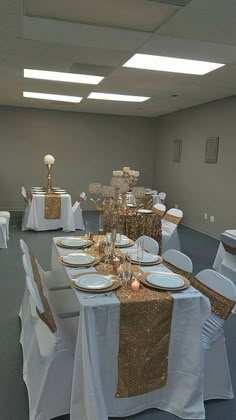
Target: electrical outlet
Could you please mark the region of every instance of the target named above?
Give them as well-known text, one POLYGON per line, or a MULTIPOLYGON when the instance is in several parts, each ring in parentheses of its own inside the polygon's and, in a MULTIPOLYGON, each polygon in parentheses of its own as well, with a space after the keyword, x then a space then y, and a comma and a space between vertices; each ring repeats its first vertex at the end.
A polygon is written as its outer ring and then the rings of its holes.
POLYGON ((207 220, 208 216, 206 212, 204 215, 204 219, 207 220))
POLYGON ((178 209, 178 204, 175 204, 175 208, 178 209))
POLYGON ((214 216, 210 216, 210 222, 214 222, 214 216))

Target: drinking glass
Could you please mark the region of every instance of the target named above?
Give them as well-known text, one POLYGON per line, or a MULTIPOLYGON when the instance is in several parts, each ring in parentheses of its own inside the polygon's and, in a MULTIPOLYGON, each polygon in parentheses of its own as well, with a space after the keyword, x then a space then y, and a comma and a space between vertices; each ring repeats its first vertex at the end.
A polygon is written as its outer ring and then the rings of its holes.
POLYGON ((130 261, 125 261, 124 263, 124 267, 123 276, 124 286, 126 286, 128 282, 132 277, 132 266, 130 261))
POLYGON ((143 241, 140 241, 137 245, 137 260, 139 265, 140 267, 140 265, 143 260, 143 256, 144 246, 143 241))

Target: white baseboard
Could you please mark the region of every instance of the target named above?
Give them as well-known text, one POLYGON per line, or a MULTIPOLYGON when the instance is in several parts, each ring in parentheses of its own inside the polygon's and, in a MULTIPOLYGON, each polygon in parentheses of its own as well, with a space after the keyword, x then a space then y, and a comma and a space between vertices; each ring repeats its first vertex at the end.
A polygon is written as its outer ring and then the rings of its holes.
POLYGON ((197 227, 194 225, 183 223, 181 223, 182 225, 192 229, 198 232, 206 235, 210 237, 215 239, 220 240, 220 235, 218 234, 213 234, 203 230, 201 230, 197 227))

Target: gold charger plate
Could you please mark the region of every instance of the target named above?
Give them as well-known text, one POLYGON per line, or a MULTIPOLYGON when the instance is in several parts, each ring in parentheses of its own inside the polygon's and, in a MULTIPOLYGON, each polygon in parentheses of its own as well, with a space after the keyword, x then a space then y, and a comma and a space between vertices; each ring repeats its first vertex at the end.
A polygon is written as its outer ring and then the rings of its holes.
POLYGON ((163 262, 163 258, 160 256, 158 256, 158 261, 154 262, 145 263, 147 262, 141 262, 140 265, 138 261, 133 261, 131 258, 131 264, 136 265, 145 266, 143 267, 148 266, 155 266, 161 264, 163 262))
POLYGON ((146 286, 151 288, 154 289, 165 291, 181 291, 187 289, 190 285, 190 281, 185 277, 175 273, 162 272, 150 271, 142 274, 141 275, 139 278, 143 285, 144 284, 146 286), (146 277, 151 274, 158 274, 173 275, 179 277, 184 280, 184 285, 180 287, 176 288, 172 288, 159 286, 156 286, 148 282, 146 277))
MULTIPOLYGON (((128 244, 119 245, 115 245, 115 249, 116 247, 117 249, 129 247, 134 245, 134 241, 128 238, 127 239, 129 240, 128 244)), ((106 244, 106 242, 104 239, 103 243, 106 244)))
MULTIPOLYGON (((64 245, 60 242, 64 239, 60 240, 57 240, 56 243, 57 246, 67 249, 82 249, 90 247, 93 243, 91 240, 88 240, 88 243, 86 245, 80 246, 70 246, 64 245)), ((84 238, 79 237, 75 237, 77 240, 77 238, 83 240, 84 238)))
MULTIPOLYGON (((74 275, 71 280, 71 286, 78 290, 89 293, 104 293, 118 289, 121 285, 119 280, 118 280, 116 276, 112 275, 109 275, 114 281, 112 285, 110 287, 99 289, 95 289, 89 288, 91 289, 84 288, 79 286, 74 283, 74 279, 75 279, 84 275, 86 273, 81 273, 77 275, 74 275)), ((87 272, 86 275, 106 275, 107 277, 107 273, 87 272)))
POLYGON ((59 256, 61 257, 58 257, 58 262, 59 262, 63 265, 70 267, 78 268, 81 267, 91 267, 96 265, 100 263, 101 257, 93 257, 95 258, 94 261, 88 264, 73 264, 67 263, 63 261, 63 256, 59 256))

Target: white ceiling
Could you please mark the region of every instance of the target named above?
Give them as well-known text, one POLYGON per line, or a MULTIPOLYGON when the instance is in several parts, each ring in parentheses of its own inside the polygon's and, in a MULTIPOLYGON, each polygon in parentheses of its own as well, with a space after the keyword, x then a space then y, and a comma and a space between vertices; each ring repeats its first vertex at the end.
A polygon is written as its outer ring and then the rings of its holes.
POLYGON ((230 0, 145 0, 49 0, 1 0, 0 9, 0 105, 31 107, 83 112, 147 116, 153 117, 206 102, 236 94, 236 0, 230 0), (204 76, 187 75, 164 72, 140 70, 121 67, 135 52, 226 63, 224 67, 204 76), (106 76, 98 86, 36 80, 23 78, 23 68, 41 69, 68 72, 81 72, 106 76), (23 90, 36 92, 84 96, 80 104, 68 104, 23 98, 22 94, 23 90), (123 103, 86 99, 91 91, 144 96, 152 98, 144 103, 123 103))

